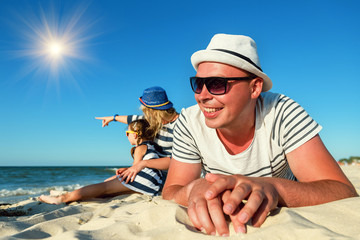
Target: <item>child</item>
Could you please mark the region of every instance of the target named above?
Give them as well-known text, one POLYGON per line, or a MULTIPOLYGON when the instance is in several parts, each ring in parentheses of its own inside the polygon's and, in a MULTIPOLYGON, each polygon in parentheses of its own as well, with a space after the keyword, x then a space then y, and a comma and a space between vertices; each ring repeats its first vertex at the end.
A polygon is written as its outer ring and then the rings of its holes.
MULTIPOLYGON (((158 154, 164 154, 162 149, 159 145, 152 141, 154 138, 155 133, 150 127, 149 123, 144 119, 140 119, 132 122, 129 125, 128 131, 126 131, 126 134, 130 143, 136 146, 131 149, 131 155, 134 159, 133 166, 143 160, 156 159, 160 158, 158 154)), ((143 170, 138 173, 134 172, 127 172, 126 174, 122 174, 128 170, 128 168, 121 168, 117 170, 117 178, 121 181, 123 185, 132 190, 138 192, 150 195, 158 195, 164 183, 164 175, 161 170, 154 169, 145 167, 143 170)))
MULTIPOLYGON (((119 175, 127 169, 123 169, 118 169, 117 172, 118 176, 108 181, 87 186, 59 196, 51 196, 53 192, 48 196, 43 195, 39 197, 40 201, 51 204, 56 204, 67 203, 75 201, 84 200, 103 196, 118 195, 137 192, 153 196, 159 195, 164 184, 163 174, 160 170, 145 168, 137 174, 129 174, 121 176, 119 175)), ((157 144, 152 141, 154 137, 154 131, 150 129, 149 124, 146 120, 141 119, 131 122, 129 125, 126 134, 130 143, 136 146, 131 149, 131 155, 133 156, 135 164, 143 160, 154 159, 159 157, 157 152, 162 150, 157 144)))
POLYGON ((102 120, 102 127, 108 126, 110 122, 119 122, 127 124, 137 119, 144 118, 149 122, 150 126, 155 132, 155 137, 154 142, 158 144, 163 150, 164 155, 161 152, 158 159, 146 161, 141 161, 127 169, 122 171, 121 175, 137 174, 146 167, 155 169, 166 170, 169 168, 170 158, 172 154, 173 132, 174 126, 176 125, 176 121, 179 115, 173 106, 173 103, 168 98, 165 90, 160 87, 156 86, 145 89, 142 96, 139 99, 143 116, 131 115, 121 115, 115 114, 114 116, 100 117, 96 117, 96 119, 102 120))

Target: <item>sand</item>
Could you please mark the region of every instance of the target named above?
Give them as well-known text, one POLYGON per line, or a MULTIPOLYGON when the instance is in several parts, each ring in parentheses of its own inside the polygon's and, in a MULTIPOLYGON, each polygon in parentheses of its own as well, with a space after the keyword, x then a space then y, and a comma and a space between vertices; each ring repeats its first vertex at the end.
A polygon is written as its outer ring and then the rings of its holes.
MULTIPOLYGON (((164 200, 160 197, 153 197, 137 194, 132 194, 106 199, 100 199, 83 202, 78 202, 67 205, 52 205, 41 203, 34 198, 11 205, 0 206, 0 239, 107 239, 172 239, 218 239, 219 237, 205 235, 194 228, 186 215, 186 209, 170 201, 164 200)), ((360 239, 360 198, 350 198, 316 206, 296 208, 280 208, 273 212, 267 219, 260 229, 248 226, 248 234, 236 234, 230 225, 230 236, 223 239, 316 239, 360 239)), ((360 194, 360 166, 343 166, 343 170, 360 194)))

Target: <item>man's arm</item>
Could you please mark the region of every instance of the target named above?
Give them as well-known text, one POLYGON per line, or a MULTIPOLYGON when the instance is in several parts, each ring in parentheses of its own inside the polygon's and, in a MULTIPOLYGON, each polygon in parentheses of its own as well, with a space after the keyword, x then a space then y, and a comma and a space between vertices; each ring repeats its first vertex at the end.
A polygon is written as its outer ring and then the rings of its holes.
POLYGON ((277 186, 278 191, 282 192, 281 197, 284 206, 293 207, 306 206, 320 204, 345 198, 357 196, 357 192, 327 149, 323 143, 319 135, 318 135, 313 138, 298 148, 287 154, 287 158, 292 171, 300 183, 298 185, 300 189, 296 189, 294 186, 288 187, 283 184, 277 186), (299 194, 299 190, 303 194, 299 194))
POLYGON ((199 163, 193 164, 180 162, 172 158, 170 162, 169 170, 164 188, 162 192, 162 198, 169 200, 173 200, 179 204, 184 206, 188 206, 188 197, 193 185, 193 181, 199 178, 201 173, 201 164, 199 163))
POLYGON ((169 171, 162 195, 164 199, 173 200, 179 204, 184 206, 188 206, 188 214, 190 219, 196 228, 205 230, 209 234, 215 235, 217 231, 220 235, 227 236, 229 232, 225 217, 222 211, 222 203, 220 198, 216 198, 209 200, 205 200, 204 193, 209 189, 210 185, 205 179, 199 178, 201 171, 201 164, 199 163, 192 164, 180 162, 172 158, 171 161, 169 171))
POLYGON ((298 148, 286 155, 291 169, 299 182, 277 178, 250 178, 239 175, 228 176, 211 174, 205 178, 212 184, 206 194, 207 199, 213 199, 226 190, 231 190, 231 193, 224 202, 223 211, 227 214, 231 215, 238 209, 243 200, 248 199, 247 203, 239 211, 233 221, 238 221, 239 225, 244 224, 251 219, 254 226, 260 226, 265 220, 269 212, 275 206, 270 206, 269 202, 274 202, 274 198, 277 200, 280 206, 295 207, 315 205, 337 200, 345 198, 358 196, 356 191, 326 148, 318 135, 313 138, 298 148), (268 195, 261 193, 261 189, 269 189, 268 195))

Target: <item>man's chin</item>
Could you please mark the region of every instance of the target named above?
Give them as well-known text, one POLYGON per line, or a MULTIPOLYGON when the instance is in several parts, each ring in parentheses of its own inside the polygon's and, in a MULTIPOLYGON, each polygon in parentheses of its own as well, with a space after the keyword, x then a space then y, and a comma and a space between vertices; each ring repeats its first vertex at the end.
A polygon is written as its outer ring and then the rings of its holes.
POLYGON ((207 127, 214 129, 220 128, 222 126, 218 123, 217 119, 209 119, 205 118, 205 123, 207 127))

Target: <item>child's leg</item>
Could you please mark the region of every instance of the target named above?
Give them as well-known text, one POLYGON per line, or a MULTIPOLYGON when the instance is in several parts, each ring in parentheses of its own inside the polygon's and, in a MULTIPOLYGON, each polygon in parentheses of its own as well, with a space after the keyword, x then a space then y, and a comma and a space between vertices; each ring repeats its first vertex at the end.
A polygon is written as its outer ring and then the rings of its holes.
POLYGON ((110 177, 103 181, 106 182, 117 178, 118 175, 113 175, 115 176, 110 177))
POLYGON ((56 204, 65 203, 82 200, 85 200, 98 197, 104 195, 109 195, 130 193, 134 192, 124 186, 117 178, 112 180, 105 182, 100 183, 86 186, 82 188, 73 191, 57 197, 47 196, 42 195, 39 199, 44 202, 52 204, 56 204))

